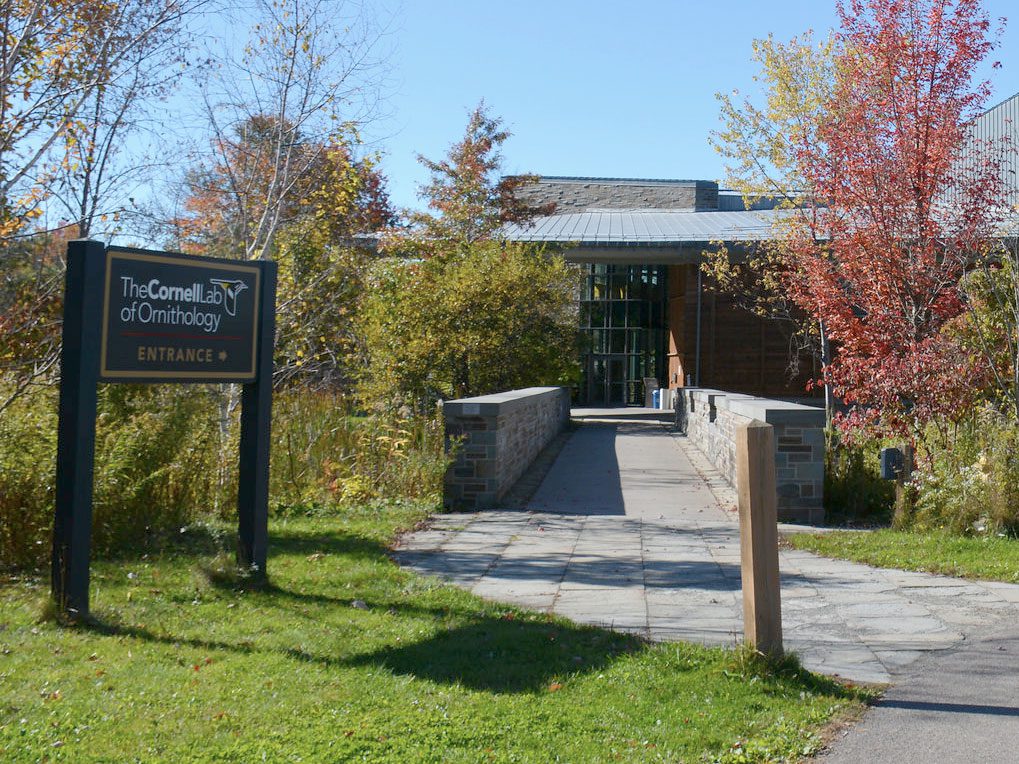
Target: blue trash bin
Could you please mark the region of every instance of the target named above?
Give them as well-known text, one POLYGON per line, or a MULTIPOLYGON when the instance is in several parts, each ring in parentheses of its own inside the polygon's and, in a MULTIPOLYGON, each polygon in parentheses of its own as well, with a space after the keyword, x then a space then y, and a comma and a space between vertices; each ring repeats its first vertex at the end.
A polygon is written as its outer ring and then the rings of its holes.
POLYGON ((652 392, 652 407, 655 409, 661 409, 661 389, 657 389, 652 392))

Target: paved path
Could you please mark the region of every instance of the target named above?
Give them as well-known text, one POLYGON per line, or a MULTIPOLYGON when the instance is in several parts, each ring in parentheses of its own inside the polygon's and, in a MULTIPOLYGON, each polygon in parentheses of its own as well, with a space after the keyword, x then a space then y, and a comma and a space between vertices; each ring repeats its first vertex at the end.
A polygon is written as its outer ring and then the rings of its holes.
POLYGON ((896 676, 896 683, 864 718, 818 758, 824 764, 873 764, 877 762, 908 764, 1003 762, 1019 762, 1019 633, 1014 621, 984 636, 974 636, 949 651, 927 655, 911 667, 906 675, 896 676))
MULTIPOLYGON (((657 422, 635 419, 585 421, 567 443, 525 510, 439 515, 428 529, 405 537, 398 551, 399 562, 423 573, 441 576, 480 595, 562 615, 578 621, 638 633, 654 640, 684 640, 714 645, 732 645, 741 640, 742 628, 738 531, 732 492, 695 448, 657 422)), ((780 557, 785 648, 796 651, 807 668, 860 681, 889 682, 926 654, 953 649, 1019 613, 1019 586, 976 582, 917 573, 878 569, 784 549, 780 557)))

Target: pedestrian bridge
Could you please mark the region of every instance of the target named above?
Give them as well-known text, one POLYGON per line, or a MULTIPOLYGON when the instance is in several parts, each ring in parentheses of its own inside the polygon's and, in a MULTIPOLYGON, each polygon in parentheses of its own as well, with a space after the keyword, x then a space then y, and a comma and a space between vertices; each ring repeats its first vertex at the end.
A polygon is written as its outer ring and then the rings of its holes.
MULTIPOLYGON (((740 544, 733 489, 711 460, 657 411, 629 408, 612 410, 572 410, 573 429, 558 442, 558 451, 534 483, 533 493, 511 505, 435 516, 428 527, 402 538, 396 553, 400 563, 422 573, 438 576, 478 595, 664 641, 679 640, 730 647, 742 639, 740 544)), ((957 646, 965 640, 1019 614, 1019 586, 879 569, 784 548, 780 553, 782 620, 786 649, 796 652, 808 669, 862 681, 886 682, 927 653, 957 646)), ((802 531, 802 526, 780 525, 782 533, 802 531)))

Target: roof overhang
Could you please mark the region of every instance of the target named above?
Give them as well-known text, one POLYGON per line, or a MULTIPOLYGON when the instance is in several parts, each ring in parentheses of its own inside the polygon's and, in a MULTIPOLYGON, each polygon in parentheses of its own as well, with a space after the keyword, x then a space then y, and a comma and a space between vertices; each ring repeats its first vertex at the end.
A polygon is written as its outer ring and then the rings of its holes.
MULTIPOLYGON (((624 246, 579 244, 567 245, 550 244, 554 248, 562 245, 562 255, 567 262, 580 263, 654 264, 668 265, 673 264, 698 264, 704 261, 704 251, 713 247, 716 243, 706 241, 668 245, 624 246)), ((739 253, 744 248, 741 243, 731 247, 739 253)))
POLYGON ((703 251, 720 242, 738 251, 754 243, 775 239, 779 211, 607 210, 590 210, 535 218, 529 225, 506 225, 500 233, 508 242, 539 243, 562 248, 564 257, 570 262, 599 263, 695 264, 703 260, 703 251))

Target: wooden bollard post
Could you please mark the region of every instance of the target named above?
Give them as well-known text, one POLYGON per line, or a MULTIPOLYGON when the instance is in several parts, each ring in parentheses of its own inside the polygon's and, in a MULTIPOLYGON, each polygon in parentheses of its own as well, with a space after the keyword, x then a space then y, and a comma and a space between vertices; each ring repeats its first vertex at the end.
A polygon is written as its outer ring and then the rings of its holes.
POLYGON ((782 655, 781 605, 778 560, 777 501, 774 447, 774 431, 771 425, 756 420, 738 428, 736 435, 736 470, 740 533, 745 642, 763 653, 774 656, 782 655))

